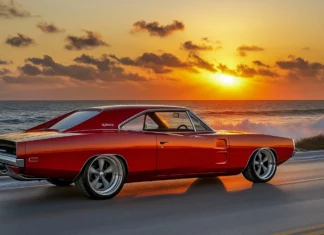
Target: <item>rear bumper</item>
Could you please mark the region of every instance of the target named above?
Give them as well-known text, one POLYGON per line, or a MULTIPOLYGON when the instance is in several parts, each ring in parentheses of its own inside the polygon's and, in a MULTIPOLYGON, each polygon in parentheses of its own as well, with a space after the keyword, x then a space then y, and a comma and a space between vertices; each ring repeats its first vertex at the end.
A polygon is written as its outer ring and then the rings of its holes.
POLYGON ((14 156, 9 154, 3 153, 0 152, 0 175, 6 175, 16 180, 21 181, 43 180, 48 179, 46 178, 37 178, 30 176, 28 176, 23 174, 23 168, 25 167, 25 163, 24 159, 18 159, 14 156))
POLYGON ((18 159, 12 155, 4 153, 1 153, 0 151, 0 164, 14 166, 23 168, 24 166, 25 168, 25 163, 24 159, 18 159))

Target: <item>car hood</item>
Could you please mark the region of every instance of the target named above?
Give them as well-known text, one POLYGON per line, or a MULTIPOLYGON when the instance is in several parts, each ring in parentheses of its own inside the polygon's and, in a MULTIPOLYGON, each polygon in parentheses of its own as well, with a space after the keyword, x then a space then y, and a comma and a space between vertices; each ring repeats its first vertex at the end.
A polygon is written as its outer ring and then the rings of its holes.
POLYGON ((0 135, 0 140, 6 140, 16 142, 21 142, 30 141, 47 139, 54 138, 70 136, 77 135, 81 135, 77 133, 62 133, 55 131, 39 131, 35 132, 33 131, 31 132, 23 132, 4 134, 0 135))

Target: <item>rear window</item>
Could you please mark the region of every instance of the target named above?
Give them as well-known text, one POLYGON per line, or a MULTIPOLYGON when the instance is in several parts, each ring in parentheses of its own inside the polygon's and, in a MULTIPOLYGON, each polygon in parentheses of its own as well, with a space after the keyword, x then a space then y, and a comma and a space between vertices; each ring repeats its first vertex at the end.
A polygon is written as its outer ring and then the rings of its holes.
POLYGON ((90 110, 92 111, 86 110, 88 111, 78 111, 66 117, 55 124, 52 126, 48 128, 50 129, 54 129, 59 131, 63 131, 71 128, 75 126, 84 122, 85 121, 90 119, 95 116, 100 112, 98 111, 90 110))

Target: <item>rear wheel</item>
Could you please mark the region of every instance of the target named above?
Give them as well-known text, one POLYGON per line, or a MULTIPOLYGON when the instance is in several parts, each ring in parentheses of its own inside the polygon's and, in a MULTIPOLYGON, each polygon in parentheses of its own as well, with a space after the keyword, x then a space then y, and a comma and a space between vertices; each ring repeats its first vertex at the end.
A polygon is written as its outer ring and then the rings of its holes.
POLYGON ((50 179, 46 181, 48 181, 48 182, 54 185, 62 187, 68 186, 72 184, 74 182, 72 181, 57 179, 50 179))
POLYGON ((124 164, 120 159, 113 155, 101 155, 88 162, 79 176, 75 182, 76 187, 85 195, 90 198, 95 199, 107 199, 112 198, 119 193, 123 186, 125 181, 126 175, 126 168, 124 164))
POLYGON ((264 183, 270 181, 274 176, 276 172, 277 167, 277 163, 276 158, 274 154, 271 150, 264 148, 259 150, 254 154, 250 160, 248 165, 244 171, 243 170, 243 175, 246 179, 255 183, 264 183))

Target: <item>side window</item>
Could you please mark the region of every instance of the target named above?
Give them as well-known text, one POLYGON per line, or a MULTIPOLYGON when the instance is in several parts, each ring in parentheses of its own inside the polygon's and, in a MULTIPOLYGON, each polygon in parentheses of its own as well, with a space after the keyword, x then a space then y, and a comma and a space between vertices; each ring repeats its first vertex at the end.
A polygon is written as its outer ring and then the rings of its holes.
POLYGON ((130 121, 124 125, 123 125, 121 129, 124 130, 137 131, 141 131, 143 130, 144 122, 144 115, 142 115, 130 121))
POLYGON ((201 121, 190 113, 189 114, 194 126, 195 126, 196 131, 207 131, 207 129, 204 125, 204 124, 201 123, 201 121))
POLYGON ((192 131, 194 130, 190 120, 186 112, 184 111, 161 111, 159 112, 153 112, 148 114, 147 117, 147 121, 145 124, 145 130, 167 131, 173 132, 182 131, 192 131))
POLYGON ((145 120, 145 125, 144 129, 147 130, 155 130, 159 128, 159 125, 158 127, 157 123, 154 122, 150 116, 146 115, 145 120))

